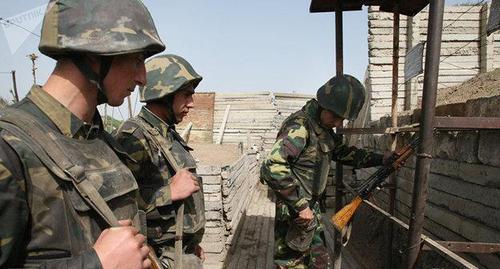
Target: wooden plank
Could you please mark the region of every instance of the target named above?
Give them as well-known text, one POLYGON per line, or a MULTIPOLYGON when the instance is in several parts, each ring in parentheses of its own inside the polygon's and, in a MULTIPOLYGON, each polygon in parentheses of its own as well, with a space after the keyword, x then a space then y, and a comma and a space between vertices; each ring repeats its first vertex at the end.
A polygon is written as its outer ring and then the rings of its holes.
POLYGON ((231 105, 227 105, 226 108, 223 121, 220 127, 219 132, 219 136, 217 142, 217 144, 221 144, 222 142, 224 131, 227 119, 228 118, 231 105))

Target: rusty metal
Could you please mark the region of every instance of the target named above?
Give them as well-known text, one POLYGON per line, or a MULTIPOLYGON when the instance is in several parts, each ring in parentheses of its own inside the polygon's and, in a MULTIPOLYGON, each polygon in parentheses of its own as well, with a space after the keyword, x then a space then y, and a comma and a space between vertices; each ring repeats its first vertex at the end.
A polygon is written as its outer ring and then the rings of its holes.
MULTIPOLYGON (((434 122, 434 129, 441 131, 455 131, 478 130, 500 130, 500 117, 435 117, 434 122)), ((409 132, 415 132, 419 130, 419 124, 414 124, 412 125, 396 127, 378 128, 341 128, 337 129, 337 133, 342 134, 389 134, 409 132)))
MULTIPOLYGON (((394 10, 395 0, 312 0, 310 7, 310 12, 331 12, 335 11, 338 4, 342 4, 342 11, 346 11, 361 10, 363 6, 380 6, 381 11, 391 12, 394 10)), ((420 12, 424 7, 428 5, 429 0, 414 0, 410 1, 402 1, 400 5, 400 14, 409 16, 413 16, 420 12)))
POLYGON ((435 127, 439 130, 464 130, 473 129, 478 130, 485 129, 483 130, 492 129, 500 129, 500 117, 435 117, 435 127))
MULTIPOLYGON (((486 253, 490 254, 495 253, 500 253, 500 243, 493 243, 471 242, 467 242, 445 241, 435 241, 449 250, 454 252, 465 253, 486 253)), ((423 250, 431 250, 433 249, 424 244, 423 250)))
MULTIPOLYGON (((392 98, 391 111, 392 127, 397 129, 398 123, 398 91, 399 69, 399 63, 400 17, 398 8, 399 6, 399 0, 394 1, 393 22, 393 39, 392 84, 392 98)), ((388 242, 386 251, 389 255, 386 256, 385 264, 385 268, 389 269, 392 268, 392 264, 393 232, 393 226, 392 222, 387 227, 387 242, 388 242)), ((388 209, 390 214, 393 215, 395 210, 396 193, 398 189, 394 188, 389 188, 389 202, 388 209)), ((391 141, 389 151, 395 151, 397 146, 397 138, 396 134, 391 134, 391 141)), ((397 181, 395 172, 389 176, 388 185, 395 186, 397 181)))
MULTIPOLYGON (((449 261, 461 268, 473 269, 477 269, 479 268, 466 260, 435 241, 427 236, 421 233, 418 244, 422 243, 430 249, 434 251, 449 261)), ((363 202, 398 225, 406 230, 410 230, 409 229, 408 225, 399 219, 393 216, 379 207, 369 201, 363 200, 363 202)))
MULTIPOLYGON (((340 77, 343 73, 343 18, 342 7, 340 3, 336 8, 335 17, 335 37, 336 45, 335 49, 336 53, 336 75, 340 77)), ((342 202, 343 194, 343 167, 340 162, 336 162, 335 183, 335 212, 339 211, 343 206, 342 202)), ((334 258, 333 256, 334 269, 340 269, 342 261, 341 259, 342 239, 342 235, 339 231, 335 230, 334 239, 334 258)))
MULTIPOLYGON (((430 2, 425 66, 422 105, 422 114, 420 126, 420 133, 421 143, 418 150, 418 154, 431 154, 432 148, 435 111, 439 70, 442 30, 444 7, 444 0, 436 0, 430 2)), ((412 246, 408 249, 407 264, 407 269, 414 269, 421 249, 413 246, 418 246, 421 239, 428 188, 428 177, 430 169, 431 159, 417 156, 412 197, 412 205, 410 219, 410 226, 407 246, 412 246)))

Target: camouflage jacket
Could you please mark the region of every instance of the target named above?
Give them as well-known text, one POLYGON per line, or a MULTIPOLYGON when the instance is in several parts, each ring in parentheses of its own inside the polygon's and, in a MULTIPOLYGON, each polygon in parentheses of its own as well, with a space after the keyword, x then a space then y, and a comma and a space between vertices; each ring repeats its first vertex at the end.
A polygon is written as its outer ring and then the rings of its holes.
MULTIPOLYGON (((170 126, 146 108, 144 106, 137 116, 126 121, 117 131, 115 136, 117 140, 136 162, 126 162, 139 184, 140 195, 139 200, 139 207, 147 212, 148 239, 153 246, 173 246, 175 233, 176 212, 181 203, 185 203, 184 216, 184 245, 193 246, 201 242, 205 222, 203 193, 202 189, 182 201, 172 202, 170 186, 171 178, 176 173, 162 152, 158 141, 164 142, 179 165, 195 173, 195 160, 189 152, 191 149, 176 131, 174 125, 170 126), (152 131, 156 137, 152 137, 152 131)), ((201 188, 202 186, 201 179, 199 178, 201 188)))
MULTIPOLYGON (((0 210, 0 267, 87 268, 101 268, 99 258, 92 247, 101 232, 108 226, 95 211, 88 206, 75 188, 72 179, 57 170, 57 165, 47 165, 52 157, 42 155, 39 150, 53 145, 40 146, 38 138, 30 138, 21 134, 31 131, 6 124, 9 114, 3 114, 0 144, 0 210)), ((130 171, 122 162, 127 156, 113 141, 112 137, 103 131, 100 116, 96 113, 93 124, 86 124, 38 86, 34 86, 26 98, 14 105, 14 116, 28 113, 23 119, 30 119, 44 132, 48 133, 63 145, 65 150, 63 154, 85 169, 82 180, 88 180, 98 191, 114 212, 118 219, 139 219, 135 197, 137 186, 130 171)))
POLYGON ((312 99, 300 110, 289 116, 284 122, 278 134, 277 139, 270 152, 263 162, 261 169, 261 177, 278 194, 278 199, 286 203, 293 211, 298 212, 309 206, 309 202, 312 198, 321 196, 326 188, 326 183, 331 161, 339 161, 344 164, 353 166, 357 168, 374 166, 382 164, 382 155, 351 147, 344 144, 341 137, 335 134, 332 129, 326 129, 319 124, 319 106, 316 100, 312 99), (293 190, 286 192, 278 192, 282 190, 293 190))

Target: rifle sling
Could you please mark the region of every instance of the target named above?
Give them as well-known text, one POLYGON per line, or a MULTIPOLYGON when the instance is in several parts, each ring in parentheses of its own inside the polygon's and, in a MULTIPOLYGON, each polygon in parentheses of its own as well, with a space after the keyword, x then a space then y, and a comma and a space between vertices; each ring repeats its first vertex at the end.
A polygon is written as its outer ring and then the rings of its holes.
MULTIPOLYGON (((158 145, 160 150, 166 158, 168 162, 172 167, 175 173, 179 171, 181 168, 167 146, 165 142, 165 138, 161 137, 157 129, 153 127, 148 124, 136 119, 137 118, 132 118, 132 122, 133 121, 143 127, 147 131, 143 133, 146 137, 153 141, 158 145)), ((175 240, 174 246, 175 248, 175 267, 178 269, 182 269, 182 255, 183 243, 184 215, 184 201, 181 201, 181 204, 178 209, 176 213, 175 240)))

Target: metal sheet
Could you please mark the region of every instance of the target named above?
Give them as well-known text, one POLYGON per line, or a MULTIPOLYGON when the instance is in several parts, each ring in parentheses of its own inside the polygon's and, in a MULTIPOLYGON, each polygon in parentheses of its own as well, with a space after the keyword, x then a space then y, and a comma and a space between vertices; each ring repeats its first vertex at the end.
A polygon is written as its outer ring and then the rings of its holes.
POLYGON ((423 59, 424 43, 419 43, 410 49, 407 53, 405 57, 405 63, 404 72, 405 82, 418 75, 423 73, 423 59))
MULTIPOLYGON (((361 10, 363 5, 368 6, 380 6, 380 11, 393 12, 395 0, 312 0, 310 7, 310 12, 314 13, 317 12, 334 12, 337 5, 341 3, 342 11, 346 11, 361 10)), ((399 5, 399 13, 405 15, 409 16, 413 16, 420 12, 424 7, 428 5, 429 0, 413 0, 411 1, 402 1, 399 5)))
POLYGON ((494 32, 500 29, 500 0, 492 0, 492 2, 490 8, 490 12, 488 22, 487 31, 487 35, 489 35, 494 32))

